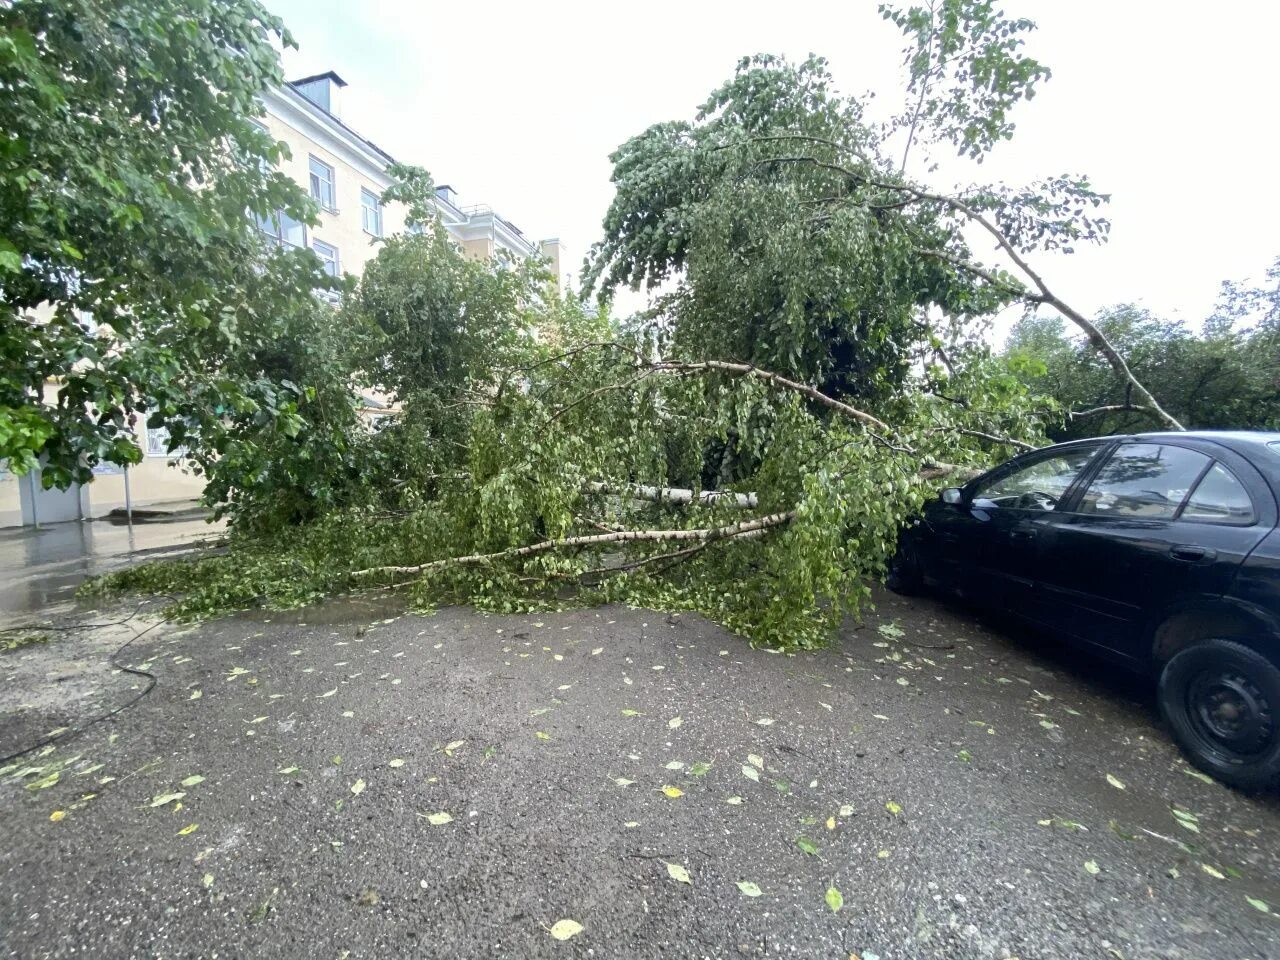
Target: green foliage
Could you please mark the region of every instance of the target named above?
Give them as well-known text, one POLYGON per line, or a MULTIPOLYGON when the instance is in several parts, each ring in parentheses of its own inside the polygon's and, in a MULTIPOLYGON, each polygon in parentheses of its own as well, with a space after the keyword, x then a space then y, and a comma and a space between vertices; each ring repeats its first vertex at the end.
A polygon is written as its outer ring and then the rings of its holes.
POLYGON ((296 219, 309 220, 313 207, 299 186, 270 168, 284 149, 254 125, 262 90, 282 80, 272 38, 290 42, 280 23, 254 0, 151 0, 126 4, 102 0, 18 0, 0 5, 0 108, 0 352, 0 455, 23 472, 42 457, 46 485, 86 480, 94 462, 134 463, 141 457, 129 431, 143 425, 168 426, 175 444, 214 451, 221 441, 223 409, 290 412, 277 401, 278 385, 266 380, 237 378, 220 368, 246 341, 271 342, 279 320, 310 301, 310 291, 326 281, 313 257, 304 252, 266 254, 248 210, 261 218, 282 210, 296 219))
MULTIPOLYGON (((1190 428, 1280 429, 1280 269, 1278 260, 1261 286, 1225 282, 1219 306, 1198 335, 1178 321, 1166 321, 1137 306, 1123 305, 1101 312, 1096 326, 1123 352, 1132 370, 1161 400, 1163 406, 1190 428)), ((1061 412, 1050 420, 1049 433, 1055 440, 1157 429, 1159 425, 1142 410, 1116 410, 1072 419, 1067 413, 1128 404, 1132 400, 1119 378, 1083 343, 1068 337, 1060 319, 1032 314, 1020 321, 1010 334, 1003 353, 1029 389, 1054 399, 1061 412)))
POLYGON ((912 110, 898 123, 908 127, 908 141, 901 164, 904 168, 912 142, 925 133, 932 139, 950 142, 960 154, 980 162, 998 141, 1010 138, 1015 130, 1008 113, 1019 101, 1032 99, 1038 83, 1051 77, 1049 69, 1021 52, 1023 36, 1036 28, 1033 22, 1025 19, 1007 20, 991 0, 930 0, 925 4, 902 10, 883 3, 879 9, 883 17, 898 27, 910 41, 904 61, 909 75, 907 94, 917 97, 912 110))

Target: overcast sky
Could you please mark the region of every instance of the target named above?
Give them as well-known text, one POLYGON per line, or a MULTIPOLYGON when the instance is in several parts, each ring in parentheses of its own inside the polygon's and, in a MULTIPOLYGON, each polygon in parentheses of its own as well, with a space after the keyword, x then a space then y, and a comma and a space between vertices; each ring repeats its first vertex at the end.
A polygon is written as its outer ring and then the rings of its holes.
MULTIPOLYGON (((877 15, 875 0, 842 3, 663 0, 634 4, 559 1, 438 4, 412 0, 268 0, 301 45, 284 56, 289 78, 334 69, 349 83, 341 103, 344 120, 398 158, 428 167, 437 182, 453 184, 463 204, 488 203, 532 238, 560 237, 576 265, 597 236, 612 193, 608 156, 622 141, 658 121, 689 118, 711 89, 730 76, 739 57, 758 52, 827 56, 842 93, 875 92, 883 110, 901 102, 900 35, 877 15)), ((1098 189, 1111 193, 1112 241, 1102 249, 1038 257, 1036 264, 1056 291, 1087 313, 1117 302, 1138 301, 1158 312, 1197 324, 1211 308, 1222 279, 1258 278, 1280 251, 1280 142, 1274 113, 1280 93, 1280 5, 1268 0, 1228 0, 1214 5, 1137 0, 1007 0, 1006 11, 1038 21, 1028 51, 1054 71, 1038 97, 1018 108, 1016 138, 1001 145, 981 168, 951 161, 932 179, 936 185, 999 179, 1013 184, 1058 173, 1088 173, 1098 189)))

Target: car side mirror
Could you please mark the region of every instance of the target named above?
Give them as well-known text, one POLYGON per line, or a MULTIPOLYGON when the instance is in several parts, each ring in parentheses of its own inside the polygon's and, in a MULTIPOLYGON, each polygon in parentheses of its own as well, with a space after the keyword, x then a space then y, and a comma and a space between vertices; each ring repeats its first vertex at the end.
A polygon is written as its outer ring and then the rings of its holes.
POLYGON ((942 490, 940 494, 940 500, 944 503, 955 506, 961 506, 964 502, 964 498, 961 488, 950 487, 942 490))

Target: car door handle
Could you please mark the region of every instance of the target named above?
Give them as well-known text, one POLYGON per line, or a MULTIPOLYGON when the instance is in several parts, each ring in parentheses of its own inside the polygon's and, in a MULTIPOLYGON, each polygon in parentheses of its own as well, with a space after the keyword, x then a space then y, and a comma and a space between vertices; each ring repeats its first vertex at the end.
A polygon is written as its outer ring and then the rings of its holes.
POLYGON ((1190 562, 1209 561, 1216 558, 1216 552, 1209 548, 1193 545, 1175 545, 1170 548, 1169 554, 1175 559, 1190 562))

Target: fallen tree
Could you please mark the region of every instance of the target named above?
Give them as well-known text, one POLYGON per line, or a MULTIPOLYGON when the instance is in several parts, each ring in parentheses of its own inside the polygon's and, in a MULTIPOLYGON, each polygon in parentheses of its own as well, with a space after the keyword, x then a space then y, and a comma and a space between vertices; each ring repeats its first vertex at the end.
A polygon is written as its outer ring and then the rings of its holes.
MULTIPOLYGON (((500 612, 609 601, 699 612, 760 643, 785 648, 815 647, 864 602, 894 553, 898 532, 944 478, 963 478, 1000 458, 1044 443, 1043 424, 1062 412, 1027 390, 1008 359, 994 355, 986 342, 991 316, 1013 304, 1071 310, 1030 268, 1029 252, 1104 239, 1107 226, 1091 212, 1103 200, 1084 181, 1061 178, 1026 190, 937 191, 906 176, 910 152, 948 143, 977 158, 1013 129, 1004 115, 1045 73, 1004 40, 1018 33, 979 0, 938 0, 977 17, 979 28, 958 35, 948 17, 909 17, 912 30, 930 33, 929 51, 947 49, 900 126, 866 123, 860 102, 836 94, 823 61, 749 57, 689 122, 660 123, 624 144, 613 157, 617 193, 583 279, 606 298, 617 286, 650 287, 650 309, 626 320, 538 290, 536 266, 503 269, 466 260, 438 226, 387 241, 334 323, 369 334, 360 376, 402 400, 403 412, 372 431, 354 433, 303 404, 304 437, 337 437, 332 458, 316 445, 275 446, 270 464, 245 461, 230 553, 189 565, 143 567, 110 576, 98 588, 183 591, 177 615, 197 616, 245 605, 289 606, 345 590, 400 590, 419 606, 460 601, 500 612), (994 239, 1024 280, 971 254, 965 223, 994 239), (307 505, 307 482, 327 491, 323 510, 293 510, 307 523, 281 523, 272 499, 307 505), (901 166, 895 132, 910 131, 901 166), (951 74, 981 61, 988 75, 951 74)), ((424 212, 430 184, 415 183, 396 192, 424 212)), ((1118 359, 1116 369, 1146 406, 1159 409, 1118 359)))

